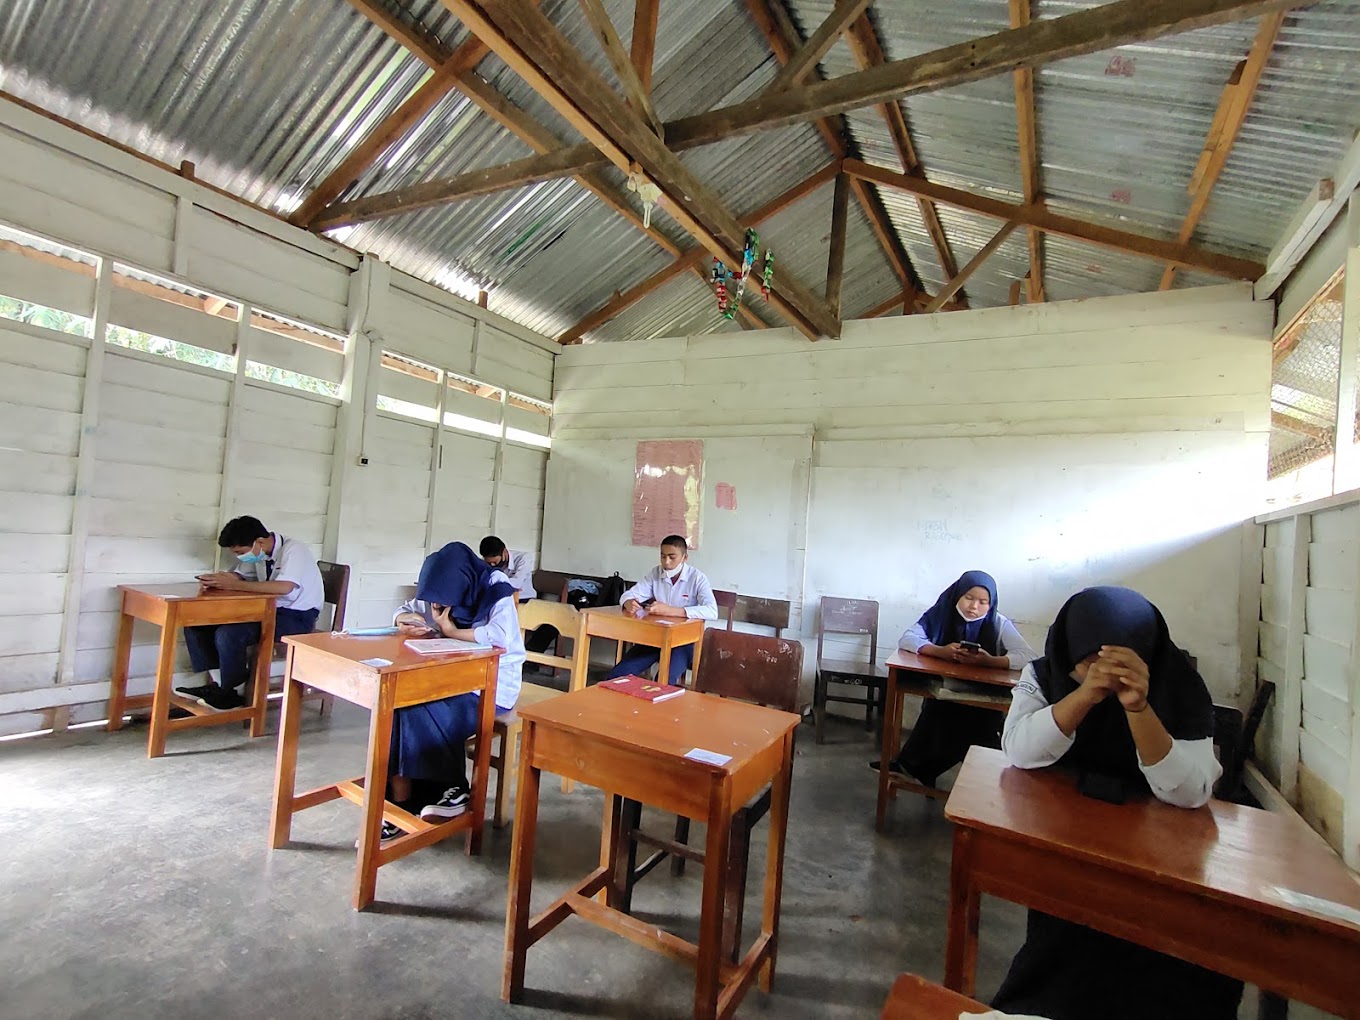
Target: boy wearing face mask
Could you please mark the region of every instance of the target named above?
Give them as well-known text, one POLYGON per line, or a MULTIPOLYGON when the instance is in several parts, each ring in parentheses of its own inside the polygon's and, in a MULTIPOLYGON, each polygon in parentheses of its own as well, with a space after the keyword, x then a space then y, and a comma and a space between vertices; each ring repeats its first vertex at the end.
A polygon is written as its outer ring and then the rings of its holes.
MULTIPOLYGON (((233 519, 224 526, 218 540, 219 546, 235 555, 239 565, 234 569, 199 576, 204 588, 262 593, 276 596, 275 637, 313 632, 325 592, 317 562, 307 545, 268 530, 256 517, 244 516, 233 519)), ((239 690, 249 678, 249 649, 260 641, 260 624, 240 623, 186 627, 183 635, 198 682, 180 688, 178 692, 212 709, 225 710, 245 704, 239 690), (221 684, 214 684, 208 670, 218 668, 221 684)), ((272 648, 259 654, 272 654, 272 648)))
MULTIPOLYGON (((717 620, 717 606, 708 577, 688 563, 687 543, 682 536, 669 535, 660 544, 660 564, 649 572, 646 577, 623 593, 621 603, 624 613, 634 615, 711 620, 717 620)), ((636 646, 609 673, 610 679, 644 672, 660 660, 660 649, 636 646)), ((675 685, 690 666, 695 645, 687 645, 672 649, 668 682, 675 685)))

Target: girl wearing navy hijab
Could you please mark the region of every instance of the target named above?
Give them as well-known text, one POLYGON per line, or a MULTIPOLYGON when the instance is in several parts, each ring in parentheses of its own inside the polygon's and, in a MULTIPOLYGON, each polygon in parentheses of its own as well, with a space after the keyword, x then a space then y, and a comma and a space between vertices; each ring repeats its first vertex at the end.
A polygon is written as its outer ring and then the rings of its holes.
MULTIPOLYGON (((988 573, 971 569, 960 576, 899 640, 899 647, 919 655, 991 668, 1020 669, 1037 656, 1009 619, 998 612, 996 583, 988 573), (975 651, 962 647, 966 640, 981 647, 975 651)), ((926 786, 935 786, 938 776, 961 762, 972 744, 1000 748, 1001 712, 931 698, 924 699, 916 725, 889 770, 911 776, 926 786)))
MULTIPOLYGON (((1049 631, 1044 656, 1027 667, 1013 693, 1013 703, 1004 728, 1003 747, 1011 765, 1032 769, 1057 763, 1121 780, 1171 805, 1191 809, 1205 805, 1221 772, 1212 747, 1213 712, 1209 691, 1183 651, 1174 645, 1161 613, 1141 595, 1124 587, 1097 587, 1079 592, 1063 606, 1049 631)), ((1172 1020, 1232 1020, 1236 1017, 1243 984, 1202 968, 1067 921, 1030 910, 1025 941, 992 1005, 1009 1013, 1034 1013, 1056 1020, 1162 1018, 1172 1020)))
MULTIPOLYGON (((442 636, 492 645, 502 649, 497 676, 496 706, 499 711, 513 708, 518 698, 525 652, 514 597, 516 589, 502 572, 492 569, 464 543, 450 543, 424 559, 415 596, 398 610, 393 622, 404 635, 415 637, 442 636)), ((464 814, 470 801, 466 771, 465 741, 476 731, 480 707, 480 693, 466 693, 438 701, 397 709, 394 714, 389 771, 390 798, 414 810, 415 784, 444 790, 443 796, 420 807, 420 817, 434 822, 464 814)), ((383 839, 396 838, 403 833, 396 825, 383 824, 383 839)))

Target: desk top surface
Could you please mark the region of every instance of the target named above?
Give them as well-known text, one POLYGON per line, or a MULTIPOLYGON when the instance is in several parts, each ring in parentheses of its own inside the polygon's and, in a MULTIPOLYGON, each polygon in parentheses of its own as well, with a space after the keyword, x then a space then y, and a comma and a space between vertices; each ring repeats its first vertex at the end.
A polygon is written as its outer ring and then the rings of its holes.
POLYGON ((361 663, 369 659, 380 658, 390 660, 390 665, 369 667, 379 674, 398 672, 457 661, 479 661, 500 656, 502 649, 463 651, 437 655, 422 654, 404 646, 405 638, 400 635, 360 636, 331 632, 319 632, 311 634, 286 636, 282 639, 284 643, 308 648, 355 663, 361 663))
MULTIPOLYGON (((592 607, 582 610, 588 618, 606 618, 622 620, 642 625, 651 625, 669 628, 697 621, 688 618, 653 616, 649 614, 640 618, 629 614, 624 614, 621 606, 610 606, 606 607, 592 607)), ((705 622, 698 619, 699 624, 705 622)))
POLYGON ((522 719, 641 750, 706 770, 732 773, 799 725, 799 715, 689 690, 684 694, 661 702, 652 702, 594 685, 536 704, 523 706, 518 712, 522 719), (693 748, 731 757, 721 766, 684 758, 693 748))
POLYGON ((980 747, 971 748, 946 804, 946 816, 957 824, 994 833, 1065 856, 1101 864, 1136 878, 1222 900, 1249 901, 1264 913, 1294 920, 1305 917, 1314 925, 1360 945, 1360 882, 1310 828, 1292 816, 1215 800, 1202 809, 1187 810, 1162 803, 1148 794, 1117 805, 1085 797, 1076 790, 1076 776, 1061 769, 1023 770, 1008 766, 1003 752, 980 747), (1355 921, 1342 920, 1289 902, 1278 889, 1315 897, 1354 912, 1355 921))
POLYGON ((928 981, 914 974, 902 974, 896 980, 882 1011, 881 1020, 956 1020, 962 1014, 981 1014, 989 1011, 989 1007, 959 993, 928 981))
POLYGON ((1007 687, 1013 687, 1020 677, 1020 671, 973 666, 942 659, 919 655, 899 649, 886 660, 886 665, 891 668, 1007 687))
POLYGON ((166 601, 209 601, 236 600, 268 598, 273 599, 278 596, 264 594, 259 592, 231 591, 216 589, 205 589, 196 581, 182 583, 119 585, 117 590, 138 593, 166 601))

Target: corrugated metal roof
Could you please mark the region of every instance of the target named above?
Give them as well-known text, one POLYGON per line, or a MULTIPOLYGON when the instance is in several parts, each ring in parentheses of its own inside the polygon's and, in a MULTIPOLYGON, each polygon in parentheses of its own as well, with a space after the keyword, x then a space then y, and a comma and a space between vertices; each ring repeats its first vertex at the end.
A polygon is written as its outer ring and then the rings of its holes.
MULTIPOLYGON (((157 0, 14 0, 0 8, 0 88, 168 163, 194 160, 199 177, 263 205, 289 210, 428 77, 429 69, 350 6, 335 0, 185 0, 170 18, 157 0)), ((1174 236, 1190 203, 1186 189, 1228 74, 1250 47, 1257 26, 1239 23, 1044 66, 1035 77, 1043 185, 1049 204, 1060 211, 1159 236, 1174 236)), ((494 309, 551 336, 669 263, 671 256, 574 180, 563 179, 368 224, 344 234, 346 242, 433 283, 457 278, 491 290, 494 309)), ((1289 13, 1236 146, 1195 239, 1208 248, 1260 259, 1273 246, 1299 201, 1338 163, 1360 121, 1360 0, 1328 0, 1289 13)), ((653 100, 664 119, 686 116, 749 98, 766 88, 778 66, 741 0, 668 0, 660 5, 653 100)), ((1016 201, 1021 195, 1012 77, 1004 75, 904 102, 921 163, 932 180, 1016 201)), ((455 92, 446 98, 346 194, 371 194, 522 158, 532 150, 455 92)), ((682 160, 739 215, 756 208, 826 164, 829 153, 811 125, 798 125, 688 151, 682 160)), ((888 59, 903 58, 1007 28, 1005 0, 876 0, 869 11, 888 59)), ((1047 294, 1058 299, 1154 289, 1161 276, 1160 264, 1070 240, 1045 238, 1047 294)), ((591 340, 622 340, 724 326, 709 288, 688 273, 590 335, 591 340)), ((824 286, 831 189, 827 186, 761 228, 783 266, 816 293, 824 286)), ((852 203, 844 296, 847 316, 889 299, 900 285, 858 205, 852 203)), ((880 197, 917 272, 932 293, 946 282, 914 197, 883 187, 880 197)), ((973 307, 1007 303, 1011 283, 1029 271, 1025 235, 1018 230, 967 284, 973 307)), ((439 0, 385 0, 393 15, 451 51, 469 36, 439 0)), ((493 55, 477 71, 566 143, 579 138, 560 116, 493 55)), ((876 109, 846 115, 854 153, 872 163, 899 169, 896 148, 876 109)), ((542 9, 609 82, 615 79, 575 0, 543 0, 542 9)), ((941 207, 941 219, 960 268, 1001 226, 987 217, 941 207)), ((807 34, 833 9, 836 0, 787 0, 792 19, 807 34)), ((1033 0, 1035 18, 1052 18, 1097 5, 1091 0, 1033 0)), ((859 69, 841 41, 826 54, 821 71, 832 78, 859 69)), ((633 0, 604 3, 625 43, 631 41, 633 0)), ((662 210, 654 222, 677 248, 694 243, 662 210)), ((1180 273, 1177 287, 1217 281, 1201 273, 1180 273)), ((782 325, 772 307, 761 304, 757 314, 782 325)))

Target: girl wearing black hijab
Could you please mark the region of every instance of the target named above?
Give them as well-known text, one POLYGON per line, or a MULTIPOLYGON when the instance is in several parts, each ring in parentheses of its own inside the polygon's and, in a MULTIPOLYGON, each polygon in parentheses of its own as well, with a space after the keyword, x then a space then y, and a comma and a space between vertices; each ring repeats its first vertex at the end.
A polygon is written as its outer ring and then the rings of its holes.
MULTIPOLYGON (((899 640, 899 647, 918 655, 991 668, 1020 669, 1037 656, 1008 618, 998 612, 996 583, 988 573, 972 570, 961 575, 899 640), (979 646, 975 652, 961 646, 966 640, 979 646)), ((931 698, 923 700, 919 717, 901 751, 890 765, 890 771, 911 776, 924 785, 934 786, 938 776, 961 762, 972 744, 1000 748, 1001 712, 931 698)), ((869 765, 878 769, 877 759, 869 765)))
MULTIPOLYGON (((1057 763, 1121 780, 1175 806, 1191 809, 1204 806, 1221 771, 1212 751, 1212 702, 1205 683, 1171 639, 1162 614, 1142 596, 1126 588, 1100 587, 1080 591, 1063 606, 1049 631, 1044 656, 1027 667, 1013 693, 1013 704, 1004 727, 1003 748, 1012 766, 1035 768, 1057 763)), ((1234 1020, 1243 984, 1199 967, 1073 923, 1030 910, 1027 937, 992 1005, 1009 1013, 1034 1013, 1056 1020, 1145 1020, 1234 1020)))

